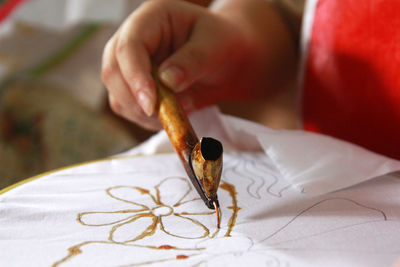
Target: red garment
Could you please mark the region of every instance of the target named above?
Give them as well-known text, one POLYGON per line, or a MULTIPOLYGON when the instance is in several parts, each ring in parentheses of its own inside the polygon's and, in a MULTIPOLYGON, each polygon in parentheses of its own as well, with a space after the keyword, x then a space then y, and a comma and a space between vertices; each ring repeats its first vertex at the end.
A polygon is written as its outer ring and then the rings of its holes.
POLYGON ((11 14, 22 1, 25 1, 23 0, 7 0, 2 4, 0 4, 0 23, 11 14))
POLYGON ((320 0, 316 7, 310 42, 308 59, 306 66, 303 100, 304 127, 308 130, 325 133, 358 144, 376 152, 400 159, 400 0, 320 0))

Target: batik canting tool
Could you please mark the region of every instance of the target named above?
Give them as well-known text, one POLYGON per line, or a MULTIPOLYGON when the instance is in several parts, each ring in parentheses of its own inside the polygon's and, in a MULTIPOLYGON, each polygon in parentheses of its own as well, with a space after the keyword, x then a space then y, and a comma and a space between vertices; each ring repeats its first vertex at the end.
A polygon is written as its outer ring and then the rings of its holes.
POLYGON ((208 208, 215 209, 217 217, 217 226, 220 227, 220 208, 218 200, 217 193, 222 171, 222 160, 223 148, 221 143, 217 140, 210 137, 204 137, 199 140, 192 127, 184 111, 173 92, 163 84, 158 78, 157 68, 153 68, 153 76, 156 82, 158 94, 158 112, 159 118, 162 124, 190 179, 194 187, 208 208))

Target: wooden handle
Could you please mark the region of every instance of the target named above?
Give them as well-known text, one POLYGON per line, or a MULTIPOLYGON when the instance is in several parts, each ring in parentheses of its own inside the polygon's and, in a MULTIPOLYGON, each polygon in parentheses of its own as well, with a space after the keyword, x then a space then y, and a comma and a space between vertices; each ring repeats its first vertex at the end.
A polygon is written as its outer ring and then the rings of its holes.
POLYGON ((211 209, 216 209, 219 222, 219 215, 217 193, 222 171, 222 154, 223 150, 222 145, 219 141, 211 138, 202 138, 202 141, 200 142, 193 129, 188 118, 173 92, 159 81, 157 73, 157 68, 153 68, 153 76, 156 82, 158 97, 158 112, 159 118, 165 130, 185 169, 195 188, 207 206, 211 209))
POLYGON ((173 92, 159 81, 157 73, 157 68, 153 68, 153 76, 156 82, 158 93, 158 116, 173 146, 180 158, 186 168, 190 168, 189 163, 190 155, 193 149, 199 141, 190 123, 188 118, 173 92))

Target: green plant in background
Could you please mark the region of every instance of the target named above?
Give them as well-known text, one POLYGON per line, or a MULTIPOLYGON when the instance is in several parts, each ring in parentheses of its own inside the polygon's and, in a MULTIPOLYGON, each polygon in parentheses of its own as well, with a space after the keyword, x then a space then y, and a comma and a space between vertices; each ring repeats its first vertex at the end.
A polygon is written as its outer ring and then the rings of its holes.
POLYGON ((87 24, 78 29, 77 33, 65 42, 56 50, 26 69, 20 69, 7 76, 5 80, 0 81, 0 157, 2 164, 0 164, 0 189, 27 177, 53 169, 76 163, 100 158, 121 152, 137 144, 135 140, 123 126, 100 112, 91 109, 82 103, 67 91, 60 87, 55 83, 46 82, 45 76, 70 59, 84 46, 88 43, 101 28, 100 24, 87 24))
POLYGON ((58 51, 57 52, 38 64, 27 71, 27 74, 33 78, 35 78, 45 74, 62 63, 70 56, 81 47, 97 32, 100 28, 98 24, 89 24, 80 31, 75 38, 74 38, 58 51))
MULTIPOLYGON (((0 93, 13 83, 21 79, 28 78, 38 78, 48 73, 48 72, 61 64, 72 55, 88 41, 101 28, 99 24, 88 24, 79 31, 76 36, 69 41, 56 52, 37 64, 25 70, 19 71, 12 74, 0 83, 0 93)), ((7 1, 5 0, 0 0, 0 3, 7 1)))

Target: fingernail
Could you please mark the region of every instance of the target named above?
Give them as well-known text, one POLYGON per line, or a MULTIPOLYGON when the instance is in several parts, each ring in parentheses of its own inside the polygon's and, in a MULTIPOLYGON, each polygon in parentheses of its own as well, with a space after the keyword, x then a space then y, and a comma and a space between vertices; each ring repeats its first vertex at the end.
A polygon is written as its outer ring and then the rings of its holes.
POLYGON ((171 66, 161 72, 160 77, 163 83, 171 89, 177 92, 181 91, 182 88, 180 88, 184 78, 184 74, 182 70, 180 68, 173 66, 171 66))
POLYGON ((145 112, 147 116, 151 116, 153 114, 154 110, 154 102, 147 93, 143 91, 139 91, 137 95, 139 104, 142 108, 144 112, 145 112))

